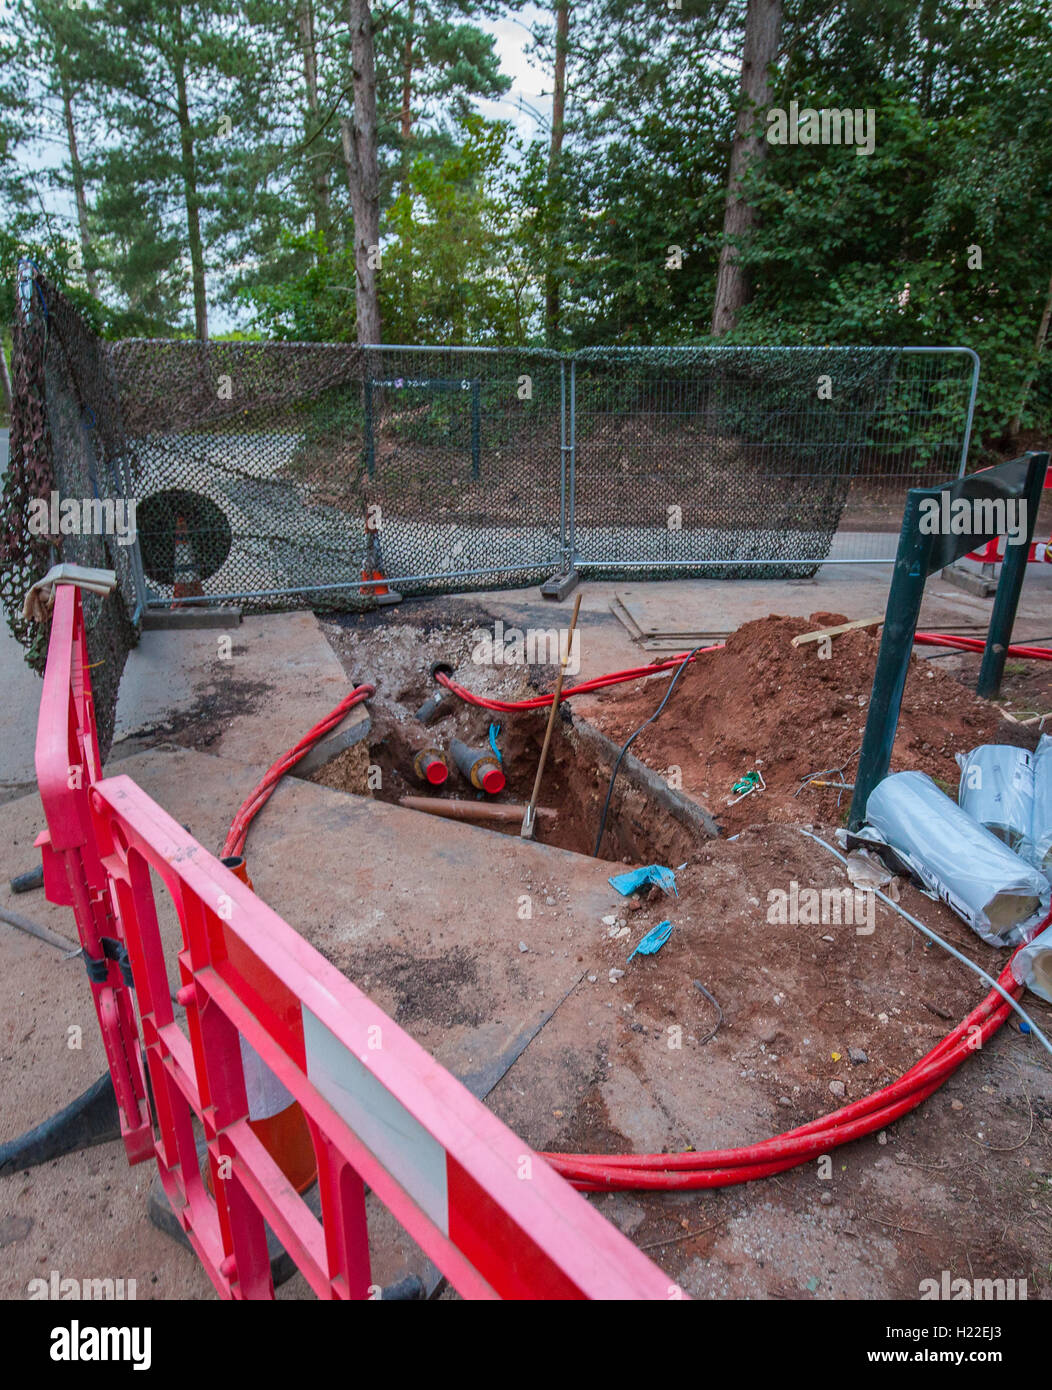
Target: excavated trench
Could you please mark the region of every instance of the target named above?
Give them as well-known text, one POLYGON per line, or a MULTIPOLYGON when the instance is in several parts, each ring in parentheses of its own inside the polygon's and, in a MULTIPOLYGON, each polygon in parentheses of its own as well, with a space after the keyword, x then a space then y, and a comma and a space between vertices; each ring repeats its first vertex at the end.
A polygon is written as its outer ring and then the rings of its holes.
MULTIPOLYGON (((404 711, 418 707, 431 691, 423 687, 401 693, 397 706, 378 696, 370 701, 372 726, 369 744, 349 749, 317 774, 313 780, 392 803, 408 796, 441 802, 453 800, 524 807, 531 796, 549 711, 494 716, 451 699, 441 718, 427 729, 404 711), (449 751, 453 737, 480 751, 489 748, 491 720, 501 726, 496 736, 507 782, 502 792, 492 797, 475 789, 457 768, 449 751), (445 783, 435 788, 419 780, 413 770, 415 753, 425 745, 442 751, 450 771, 445 783)), ((628 754, 622 761, 611 798, 598 857, 615 862, 680 864, 696 857, 700 843, 719 833, 715 824, 699 806, 669 786, 658 775, 628 754)), ((535 841, 592 856, 602 811, 619 747, 566 706, 561 710, 552 735, 538 805, 556 814, 537 818, 535 841)), ((518 837, 521 816, 504 823, 464 822, 518 837)))

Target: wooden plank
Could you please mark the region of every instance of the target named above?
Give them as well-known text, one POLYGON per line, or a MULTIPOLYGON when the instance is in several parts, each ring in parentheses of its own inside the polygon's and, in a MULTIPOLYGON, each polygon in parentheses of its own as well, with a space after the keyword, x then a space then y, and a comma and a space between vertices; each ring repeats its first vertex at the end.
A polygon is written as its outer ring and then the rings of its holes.
POLYGON ((883 624, 886 616, 882 614, 877 616, 859 620, 798 635, 792 639, 792 646, 798 647, 804 644, 840 635, 846 632, 883 624))

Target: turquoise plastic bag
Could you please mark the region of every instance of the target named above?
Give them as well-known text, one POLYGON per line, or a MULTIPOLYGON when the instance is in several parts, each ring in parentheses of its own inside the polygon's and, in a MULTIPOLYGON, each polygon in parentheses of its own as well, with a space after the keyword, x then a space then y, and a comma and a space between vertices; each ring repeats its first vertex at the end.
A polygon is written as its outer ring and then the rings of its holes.
POLYGON ((641 940, 630 954, 628 958, 629 962, 636 954, 653 955, 668 941, 674 927, 670 920, 666 920, 652 928, 641 940))
POLYGON ((608 881, 623 896, 629 895, 644 885, 653 884, 659 887, 667 894, 679 896, 674 872, 669 868, 655 864, 651 864, 638 869, 610 877, 608 881))

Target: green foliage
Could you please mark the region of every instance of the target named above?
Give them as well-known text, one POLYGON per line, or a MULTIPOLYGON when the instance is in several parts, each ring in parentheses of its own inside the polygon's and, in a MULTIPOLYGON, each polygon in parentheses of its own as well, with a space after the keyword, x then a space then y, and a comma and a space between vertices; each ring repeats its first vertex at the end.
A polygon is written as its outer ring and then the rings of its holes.
MULTIPOLYGON (((352 114, 346 0, 83 0, 13 0, 0 54, 0 315, 10 321, 13 263, 28 253, 111 335, 192 333, 194 288, 266 337, 343 341, 355 339, 353 232, 339 122, 352 114), (317 99, 308 91, 303 22, 313 30, 317 99), (191 223, 200 223, 200 264, 192 265, 191 223)), ((746 0, 684 0, 680 9, 625 0, 572 0, 567 63, 569 101, 562 154, 553 157, 544 123, 526 144, 478 113, 478 101, 498 99, 509 89, 484 20, 506 17, 519 1, 397 0, 374 8, 381 216, 381 316, 386 340, 425 343, 682 344, 708 341, 737 101, 746 0), (559 286, 559 322, 545 325, 545 291, 559 286)), ((983 357, 977 429, 994 441, 1018 412, 1023 429, 1047 429, 1052 418, 1052 354, 1033 350, 1052 272, 1052 32, 1036 0, 996 0, 948 7, 931 0, 785 1, 782 51, 774 78, 774 104, 874 110, 877 142, 870 156, 842 146, 768 145, 744 184, 757 226, 740 251, 753 294, 728 343, 967 345, 983 357)), ((939 457, 944 419, 960 408, 952 386, 934 381, 923 387, 931 420, 910 457, 918 467, 939 457)), ((915 385, 900 381, 874 430, 903 435, 916 411, 915 385)), ((555 19, 550 7, 534 12, 532 49, 550 87, 555 19)), ((453 404, 434 399, 428 429, 453 404)))
MULTIPOLYGON (((762 221, 746 256, 755 295, 741 321, 739 335, 760 340, 969 346, 983 359, 976 424, 979 436, 998 436, 1018 407, 1052 270, 1052 134, 1047 117, 1052 36, 1027 4, 967 10, 950 24, 930 6, 913 15, 919 27, 905 56, 894 13, 850 10, 856 38, 869 40, 850 71, 837 70, 847 55, 837 48, 798 53, 781 76, 779 99, 810 106, 873 108, 876 121, 876 148, 869 156, 834 146, 772 146, 750 189, 762 221)), ((1048 426, 1052 396, 1052 362, 1046 354, 1023 416, 1023 424, 1048 426)))
POLYGON ((413 160, 402 190, 387 213, 386 230, 390 239, 383 251, 381 314, 388 340, 396 342, 502 344, 527 342, 536 302, 528 265, 518 250, 514 208, 502 175, 509 136, 507 126, 471 115, 465 118, 463 140, 457 152, 439 163, 423 157, 413 160))

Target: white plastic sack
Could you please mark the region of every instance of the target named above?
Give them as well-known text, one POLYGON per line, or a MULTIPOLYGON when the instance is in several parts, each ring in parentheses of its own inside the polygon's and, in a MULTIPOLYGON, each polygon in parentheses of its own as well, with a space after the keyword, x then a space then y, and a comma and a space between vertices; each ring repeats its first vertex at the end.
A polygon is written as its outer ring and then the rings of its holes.
POLYGON ((961 773, 958 795, 959 805, 975 820, 1030 863, 1029 843, 1033 813, 1035 781, 1033 755, 1025 749, 1009 745, 984 745, 956 757, 961 773))
POLYGON ((1049 895, 1046 879, 964 811, 925 774, 909 771, 889 775, 871 792, 866 809, 867 822, 928 887, 988 943, 998 946, 1016 943, 1038 920, 1049 895))
POLYGON ((1052 1003, 1052 925, 1043 931, 1014 957, 1011 963, 1012 974, 1017 982, 1024 985, 1044 1000, 1052 1003))
POLYGON ((1033 863, 1052 881, 1052 737, 1042 734, 1035 756, 1035 780, 1032 825, 1029 839, 1033 863))

